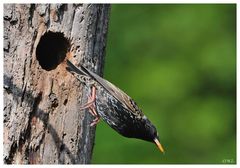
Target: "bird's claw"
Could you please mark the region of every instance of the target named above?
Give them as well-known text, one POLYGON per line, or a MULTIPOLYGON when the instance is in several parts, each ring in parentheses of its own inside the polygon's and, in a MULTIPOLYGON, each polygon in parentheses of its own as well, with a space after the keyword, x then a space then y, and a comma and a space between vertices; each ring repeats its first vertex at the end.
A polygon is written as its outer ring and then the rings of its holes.
POLYGON ((96 100, 96 88, 94 87, 92 88, 92 92, 91 96, 88 97, 88 102, 82 106, 81 105, 80 110, 83 110, 89 108, 89 111, 92 115, 93 116, 97 117, 92 121, 93 122, 89 125, 92 126, 93 126, 97 124, 100 120, 100 118, 95 109, 95 104, 94 104, 96 100))

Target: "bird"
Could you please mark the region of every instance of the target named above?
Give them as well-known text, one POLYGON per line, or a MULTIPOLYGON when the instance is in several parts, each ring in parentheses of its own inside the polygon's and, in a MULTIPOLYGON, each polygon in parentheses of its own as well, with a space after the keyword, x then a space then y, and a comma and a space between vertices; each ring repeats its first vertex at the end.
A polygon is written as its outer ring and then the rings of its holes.
POLYGON ((147 141, 154 143, 162 153, 165 153, 163 146, 161 145, 159 136, 156 128, 141 110, 133 99, 120 89, 110 82, 84 67, 82 65, 78 68, 71 62, 67 58, 66 63, 66 70, 74 76, 82 83, 91 90, 91 94, 88 98, 88 102, 81 106, 79 110, 89 109, 89 111, 95 118, 91 124, 92 127, 97 124, 101 119, 117 132, 124 137, 141 139, 147 141))

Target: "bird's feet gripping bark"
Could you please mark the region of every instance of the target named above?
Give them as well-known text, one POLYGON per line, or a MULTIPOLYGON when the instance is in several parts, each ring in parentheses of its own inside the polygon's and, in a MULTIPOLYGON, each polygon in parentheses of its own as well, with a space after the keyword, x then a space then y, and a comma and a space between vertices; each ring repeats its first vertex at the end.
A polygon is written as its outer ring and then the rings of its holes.
POLYGON ((80 110, 83 110, 88 108, 90 113, 95 117, 96 117, 92 122, 90 125, 90 126, 94 126, 95 125, 100 121, 100 117, 96 111, 95 109, 96 93, 96 88, 94 85, 91 90, 92 93, 91 96, 88 97, 88 102, 80 107, 80 110))

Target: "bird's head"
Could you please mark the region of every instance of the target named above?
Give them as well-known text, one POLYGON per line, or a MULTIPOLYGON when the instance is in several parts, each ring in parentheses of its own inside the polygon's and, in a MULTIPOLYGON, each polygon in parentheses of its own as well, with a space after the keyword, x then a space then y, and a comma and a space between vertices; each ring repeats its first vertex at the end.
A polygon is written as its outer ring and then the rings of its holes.
POLYGON ((143 138, 145 140, 155 143, 160 151, 163 153, 164 153, 164 150, 160 142, 159 136, 155 126, 147 119, 146 118, 145 125, 145 134, 143 138))

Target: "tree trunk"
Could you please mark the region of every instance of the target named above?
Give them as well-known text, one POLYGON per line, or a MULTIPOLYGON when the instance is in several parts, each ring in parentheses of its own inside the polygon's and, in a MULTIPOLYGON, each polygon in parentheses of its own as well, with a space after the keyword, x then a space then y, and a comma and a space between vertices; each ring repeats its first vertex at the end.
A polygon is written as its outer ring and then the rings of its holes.
POLYGON ((106 39, 110 8, 110 5, 64 4, 5 4, 4 7, 4 162, 8 164, 77 164, 90 163, 93 147, 95 132, 95 127, 89 127, 93 117, 87 110, 80 110, 81 105, 85 103, 90 92, 88 88, 86 88, 65 69, 65 60, 69 59, 77 66, 81 64, 101 75, 103 68, 106 39))

